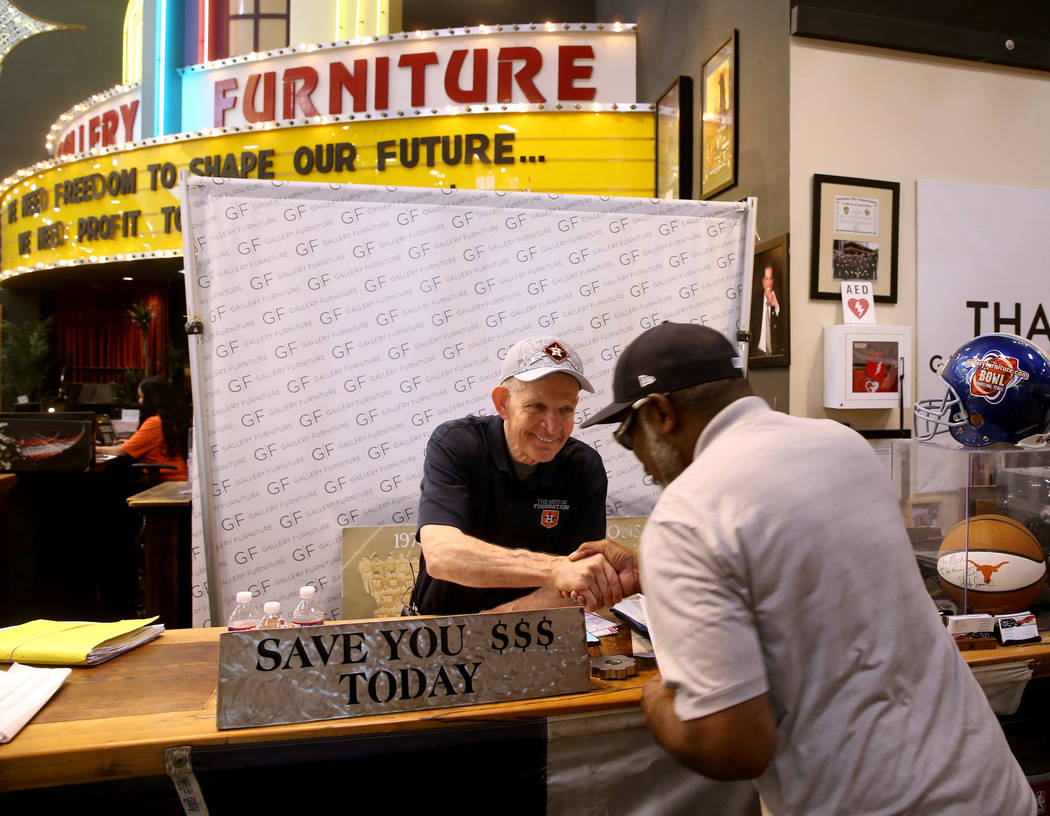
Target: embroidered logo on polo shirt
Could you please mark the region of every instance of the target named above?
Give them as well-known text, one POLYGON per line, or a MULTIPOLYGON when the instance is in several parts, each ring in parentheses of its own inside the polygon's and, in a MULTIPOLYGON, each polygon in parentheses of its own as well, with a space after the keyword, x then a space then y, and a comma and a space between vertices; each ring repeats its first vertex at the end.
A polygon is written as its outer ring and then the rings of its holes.
POLYGON ((543 527, 549 529, 555 527, 558 523, 561 511, 569 511, 569 503, 563 499, 538 499, 534 504, 533 509, 537 509, 541 511, 540 516, 540 522, 543 527))

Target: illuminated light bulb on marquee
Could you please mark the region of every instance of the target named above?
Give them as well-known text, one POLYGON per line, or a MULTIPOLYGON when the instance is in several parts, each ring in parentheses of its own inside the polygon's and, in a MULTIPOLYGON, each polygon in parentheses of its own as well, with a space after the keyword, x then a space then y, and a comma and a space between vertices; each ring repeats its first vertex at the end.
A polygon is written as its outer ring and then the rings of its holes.
POLYGON ((9 0, 0 0, 0 70, 9 53, 21 43, 33 36, 51 31, 83 29, 83 26, 50 22, 26 13, 9 0))

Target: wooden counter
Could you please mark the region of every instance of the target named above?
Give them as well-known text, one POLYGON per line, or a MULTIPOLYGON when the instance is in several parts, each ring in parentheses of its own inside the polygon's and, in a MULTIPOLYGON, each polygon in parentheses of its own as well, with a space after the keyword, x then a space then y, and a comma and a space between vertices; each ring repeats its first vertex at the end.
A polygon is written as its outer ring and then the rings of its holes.
POLYGON ((165 481, 127 498, 128 506, 141 513, 145 521, 144 542, 144 598, 146 615, 159 615, 162 623, 173 629, 192 626, 190 534, 191 497, 188 483, 184 481, 165 481))
MULTIPOLYGON (((141 647, 94 668, 75 668, 63 687, 10 744, 0 745, 0 791, 6 791, 165 774, 164 749, 184 745, 197 747, 350 736, 424 729, 470 723, 536 718, 637 706, 643 681, 654 672, 652 668, 624 681, 592 680, 589 693, 494 704, 221 731, 216 728, 218 637, 223 628, 172 630, 141 647)), ((604 652, 615 654, 624 642, 603 638, 604 652)))
POLYGON ((1043 632, 1041 636, 1041 642, 1037 643, 1015 646, 997 646, 991 649, 966 651, 962 653, 970 667, 983 666, 1022 660, 1032 660, 1034 664, 1033 679, 1050 677, 1050 633, 1043 632))
MULTIPOLYGON (((640 661, 640 674, 625 680, 592 679, 589 693, 503 703, 223 731, 216 729, 216 694, 219 628, 170 630, 158 639, 95 668, 76 668, 64 686, 11 743, 0 745, 0 791, 165 775, 164 749, 177 745, 201 747, 352 736, 566 715, 635 707, 639 703, 642 685, 654 672, 652 661, 640 661)), ((987 665, 1015 660, 1035 660, 1035 677, 1050 677, 1050 636, 1044 635, 1041 644, 1007 647, 963 654, 970 665, 987 665)), ((607 654, 630 653, 629 635, 624 626, 616 636, 602 639, 601 651, 607 654)))

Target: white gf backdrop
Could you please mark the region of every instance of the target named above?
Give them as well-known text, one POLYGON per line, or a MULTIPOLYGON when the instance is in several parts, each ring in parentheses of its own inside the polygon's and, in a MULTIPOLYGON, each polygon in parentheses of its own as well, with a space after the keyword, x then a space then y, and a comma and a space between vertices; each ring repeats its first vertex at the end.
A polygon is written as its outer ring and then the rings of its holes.
MULTIPOLYGON (((462 415, 493 413, 490 395, 507 348, 522 337, 551 334, 576 347, 598 395, 581 394, 577 423, 608 403, 615 360, 625 345, 643 330, 663 320, 702 322, 734 339, 750 295, 755 203, 722 203, 246 180, 192 176, 184 182, 182 210, 188 309, 204 330, 190 340, 195 416, 194 461, 194 624, 220 625, 238 590, 251 589, 259 602, 278 599, 289 614, 301 585, 313 583, 329 619, 340 618, 341 529, 349 525, 414 524, 425 444, 436 424, 462 415)), ((600 451, 609 476, 608 516, 648 514, 658 493, 632 455, 615 444, 607 426, 574 433, 600 451)))
POLYGON ((1050 354, 1050 285, 1050 190, 1017 188, 920 179, 917 188, 917 397, 940 397, 945 389, 934 373, 939 363, 969 339, 979 334, 1002 331, 1025 337, 1050 354))

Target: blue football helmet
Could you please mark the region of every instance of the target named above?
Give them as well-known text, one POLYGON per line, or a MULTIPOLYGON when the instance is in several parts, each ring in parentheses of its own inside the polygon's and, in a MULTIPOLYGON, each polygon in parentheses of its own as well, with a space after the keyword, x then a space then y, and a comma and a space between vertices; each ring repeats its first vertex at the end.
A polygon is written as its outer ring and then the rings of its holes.
POLYGON ((1019 336, 993 333, 977 336, 963 345, 943 362, 937 376, 948 386, 944 398, 917 400, 913 407, 915 435, 917 439, 926 440, 948 431, 962 445, 981 447, 996 443, 1016 443, 1027 436, 1046 432, 1050 426, 1050 359, 1039 347, 1019 336), (920 422, 925 424, 921 433, 920 422))

